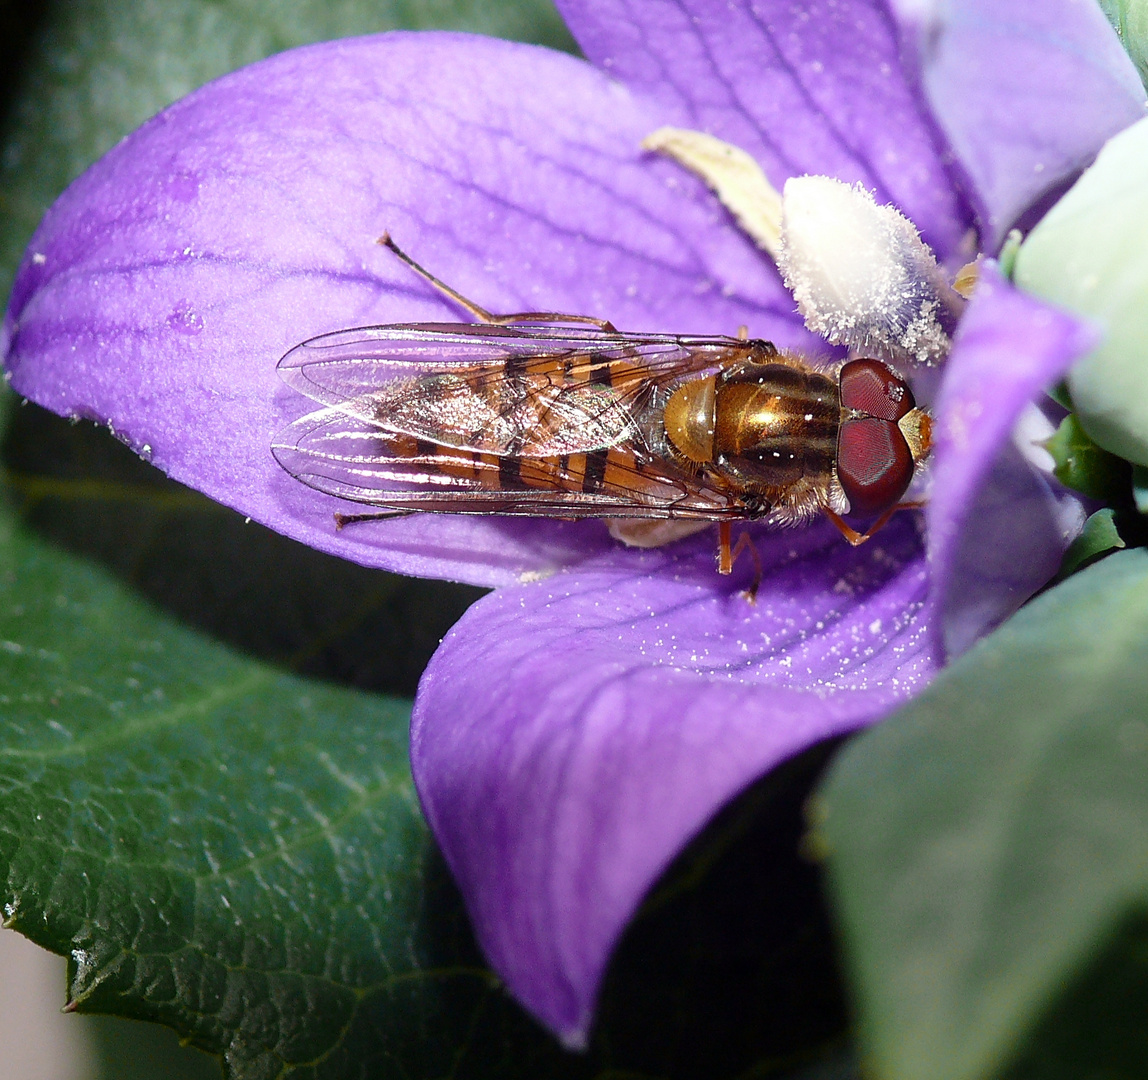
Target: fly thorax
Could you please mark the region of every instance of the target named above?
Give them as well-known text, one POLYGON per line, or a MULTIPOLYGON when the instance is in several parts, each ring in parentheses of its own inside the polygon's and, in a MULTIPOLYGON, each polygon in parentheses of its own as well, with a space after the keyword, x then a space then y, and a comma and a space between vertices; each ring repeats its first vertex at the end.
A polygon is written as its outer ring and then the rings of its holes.
POLYGON ((698 464, 710 463, 713 459, 714 445, 716 375, 707 378, 690 381, 677 388, 667 403, 664 412, 664 422, 666 433, 674 447, 687 459, 698 464))

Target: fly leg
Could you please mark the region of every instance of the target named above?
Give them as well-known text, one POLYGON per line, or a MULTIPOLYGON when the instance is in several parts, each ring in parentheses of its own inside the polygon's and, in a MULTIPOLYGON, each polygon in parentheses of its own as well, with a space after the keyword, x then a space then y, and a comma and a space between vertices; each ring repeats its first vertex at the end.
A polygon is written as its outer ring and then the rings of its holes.
POLYGON ((822 507, 822 511, 852 546, 859 546, 870 539, 883 528, 897 511, 911 509, 921 509, 927 504, 921 501, 899 503, 885 510, 863 534, 851 527, 837 514, 827 507, 822 507))
POLYGON ((494 325, 507 325, 519 322, 551 322, 589 324, 609 333, 617 333, 616 328, 607 320, 585 315, 573 315, 550 312, 527 312, 502 315, 496 315, 470 300, 436 277, 398 247, 387 232, 377 239, 377 243, 388 248, 415 272, 481 322, 494 325))
POLYGON ((722 520, 719 524, 719 561, 718 572, 722 575, 728 575, 732 573, 733 561, 731 550, 731 522, 722 520))
POLYGON ((748 531, 743 531, 735 544, 731 545, 731 522, 722 520, 719 524, 719 573, 723 575, 731 574, 737 559, 743 551, 749 551, 755 570, 752 585, 742 593, 751 604, 755 603, 757 593, 761 583, 763 572, 760 557, 748 531))
POLYGON ((412 516, 415 511, 393 509, 395 510, 384 510, 350 515, 336 512, 334 518, 337 530, 341 530, 348 525, 369 521, 392 519, 392 518, 412 516))

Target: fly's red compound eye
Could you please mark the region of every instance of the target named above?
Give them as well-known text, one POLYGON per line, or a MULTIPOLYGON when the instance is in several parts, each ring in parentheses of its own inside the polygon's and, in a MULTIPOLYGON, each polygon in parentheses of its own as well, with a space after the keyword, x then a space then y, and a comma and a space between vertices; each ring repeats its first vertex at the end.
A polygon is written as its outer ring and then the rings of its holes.
POLYGON ((856 514, 874 514, 895 505, 907 488, 913 476, 914 464, 908 444, 895 422, 874 417, 848 420, 841 425, 838 438, 838 476, 850 504, 850 512, 856 514))
POLYGON ((845 364, 840 371, 839 379, 841 403, 844 408, 862 413, 888 421, 898 421, 916 406, 913 395, 907 384, 882 363, 873 359, 858 359, 845 364))

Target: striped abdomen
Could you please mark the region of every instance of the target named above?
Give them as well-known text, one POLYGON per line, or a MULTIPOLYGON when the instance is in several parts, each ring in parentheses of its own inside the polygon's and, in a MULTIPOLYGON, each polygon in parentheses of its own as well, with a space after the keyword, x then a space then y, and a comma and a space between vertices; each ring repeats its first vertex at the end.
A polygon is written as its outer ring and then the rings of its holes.
POLYGON ((668 476, 664 455, 651 468, 650 440, 661 430, 659 396, 644 367, 627 358, 607 359, 573 352, 568 357, 512 358, 498 365, 438 373, 403 382, 376 395, 381 427, 411 433, 383 435, 390 455, 421 465, 428 475, 460 479, 494 492, 545 490, 593 495, 623 491, 640 503, 645 495, 657 501, 685 496, 683 487, 668 476))

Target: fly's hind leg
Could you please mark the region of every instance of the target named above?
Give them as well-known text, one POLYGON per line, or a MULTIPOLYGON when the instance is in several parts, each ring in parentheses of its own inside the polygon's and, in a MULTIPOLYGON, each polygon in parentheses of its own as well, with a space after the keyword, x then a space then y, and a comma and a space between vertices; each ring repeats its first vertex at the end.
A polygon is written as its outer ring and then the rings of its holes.
POLYGON ((519 322, 561 322, 593 325, 605 332, 616 333, 616 329, 610 321, 583 315, 574 315, 550 312, 527 312, 502 315, 494 314, 464 296, 432 274, 397 246, 388 232, 378 238, 377 243, 388 248, 409 267, 441 292, 467 311, 480 322, 495 325, 507 325, 519 322))
POLYGON ((827 507, 822 507, 823 513, 841 533, 844 538, 853 546, 859 546, 869 540, 886 525, 895 513, 901 510, 920 509, 927 504, 922 501, 899 503, 885 510, 863 534, 851 527, 837 514, 827 507))
POLYGON ((412 516, 415 511, 396 509, 391 510, 383 510, 349 515, 337 512, 333 515, 337 530, 341 531, 345 526, 369 521, 384 520, 402 517, 412 516))

